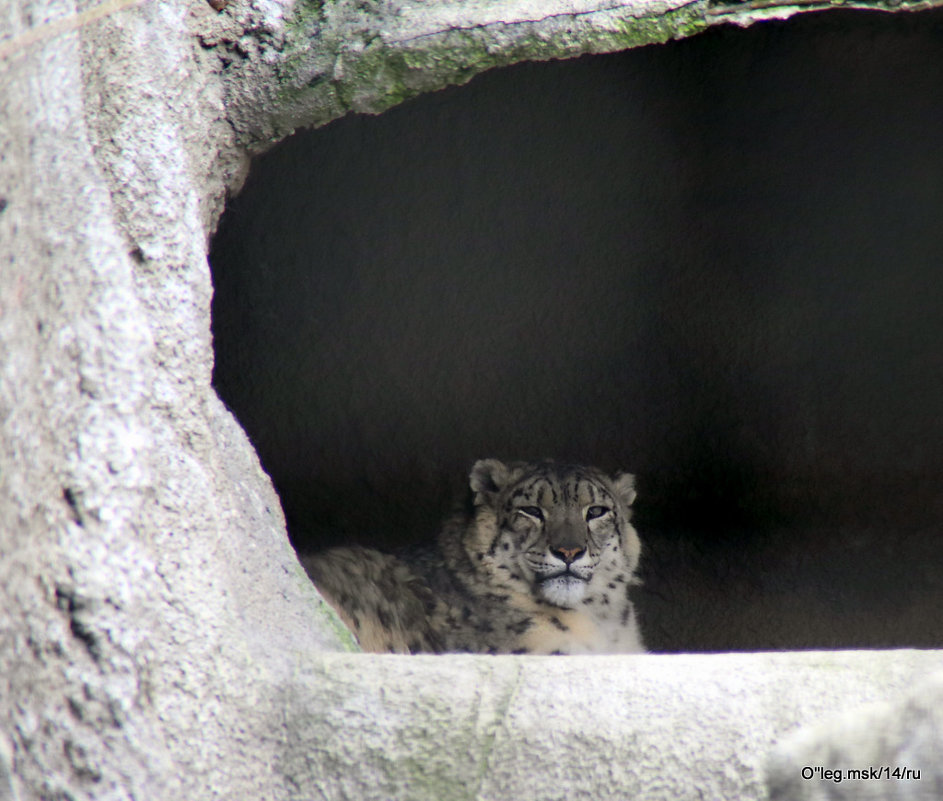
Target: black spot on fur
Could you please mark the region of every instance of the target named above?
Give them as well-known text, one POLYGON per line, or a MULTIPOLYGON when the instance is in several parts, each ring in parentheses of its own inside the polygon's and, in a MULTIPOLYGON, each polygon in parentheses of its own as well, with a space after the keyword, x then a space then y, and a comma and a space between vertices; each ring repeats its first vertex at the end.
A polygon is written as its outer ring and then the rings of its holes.
POLYGON ((615 579, 616 582, 620 583, 624 583, 626 580, 626 576, 623 574, 619 574, 615 579))
POLYGON ((626 605, 621 615, 621 625, 625 626, 629 619, 631 608, 629 605, 626 605))
POLYGON ((601 597, 601 604, 606 605, 610 604, 608 595, 604 594, 601 597))
POLYGON ((530 653, 529 649, 525 648, 520 648, 511 651, 511 654, 516 655, 521 655, 530 653))
POLYGON ((510 550, 510 544, 506 542, 504 543, 503 544, 503 550, 506 551, 510 550))
POLYGON ((608 586, 609 589, 616 589, 617 587, 616 583, 613 582, 609 582, 607 586, 608 586))
POLYGON ((565 655, 563 651, 559 650, 555 650, 551 652, 551 655, 565 655))
POLYGON ((557 618, 552 616, 549 621, 559 630, 565 632, 569 631, 569 627, 557 618))
POLYGON ((592 597, 588 597, 583 600, 583 604, 586 605, 590 605, 594 603, 594 598, 592 597))
POLYGON ((515 634, 522 635, 532 627, 532 621, 529 619, 524 619, 508 626, 509 630, 515 634))

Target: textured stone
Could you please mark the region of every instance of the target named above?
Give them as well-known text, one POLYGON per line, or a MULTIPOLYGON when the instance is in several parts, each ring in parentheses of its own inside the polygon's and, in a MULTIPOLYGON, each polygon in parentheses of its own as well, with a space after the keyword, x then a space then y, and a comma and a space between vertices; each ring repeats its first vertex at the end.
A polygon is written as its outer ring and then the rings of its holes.
POLYGON ((870 652, 548 657, 428 657, 325 655, 309 663, 291 686, 284 765, 301 787, 293 798, 424 799, 570 799, 629 798, 650 801, 733 801, 766 798, 763 764, 767 751, 782 734, 833 711, 902 691, 915 676, 931 671, 943 661, 937 652, 870 652), (324 747, 324 730, 337 734, 330 747, 324 747))
POLYGON ((943 673, 937 673, 914 686, 895 700, 882 702, 843 712, 791 735, 775 748, 768 761, 768 782, 772 801, 869 801, 930 801, 943 797, 943 766, 939 757, 943 752, 943 673))
MULTIPOLYGON (((297 124, 322 122, 351 108, 379 111, 390 98, 358 95, 371 73, 335 92, 336 108, 290 87, 310 57, 313 83, 326 56, 340 78, 365 60, 305 47, 297 31, 324 24, 358 53, 354 30, 368 5, 330 4, 324 20, 286 23, 287 2, 238 1, 220 15, 198 2, 111 2, 89 7, 64 0, 39 0, 5 9, 0 25, 0 628, 0 799, 388 798, 635 797, 656 799, 760 797, 759 759, 778 732, 832 709, 879 695, 940 664, 938 654, 759 655, 573 660, 458 658, 401 659, 342 654, 352 643, 309 585, 289 545, 278 501, 246 437, 211 389, 210 286, 205 247, 227 192, 245 172, 248 153, 297 124)), ((422 64, 410 68, 416 92, 491 64, 448 65, 426 82, 422 64)), ((470 44, 513 49, 501 20, 492 20, 470 44)), ((560 30, 562 54, 580 51, 565 24, 560 30)), ((509 27, 532 39, 542 31, 517 22, 509 27)))

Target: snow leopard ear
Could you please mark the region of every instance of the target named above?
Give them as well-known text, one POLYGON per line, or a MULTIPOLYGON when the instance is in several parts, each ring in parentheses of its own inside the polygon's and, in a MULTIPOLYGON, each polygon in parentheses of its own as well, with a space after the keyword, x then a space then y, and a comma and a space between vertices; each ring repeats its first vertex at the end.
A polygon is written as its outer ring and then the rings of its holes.
POLYGON ((618 497, 626 507, 630 507, 636 498, 635 481, 634 475, 627 473, 622 472, 615 474, 612 480, 613 487, 618 497))
POLYGON ((477 461, 473 466, 469 478, 470 487, 474 494, 476 503, 489 502, 507 485, 510 475, 510 470, 504 463, 495 459, 485 459, 477 461))

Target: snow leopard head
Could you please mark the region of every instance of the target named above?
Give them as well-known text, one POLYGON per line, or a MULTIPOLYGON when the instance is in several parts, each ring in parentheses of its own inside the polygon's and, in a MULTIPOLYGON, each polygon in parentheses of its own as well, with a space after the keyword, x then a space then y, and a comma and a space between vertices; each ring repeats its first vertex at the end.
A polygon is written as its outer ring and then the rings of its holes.
POLYGON ((622 472, 611 477, 594 468, 550 462, 532 463, 506 463, 493 459, 478 460, 471 471, 470 482, 475 510, 475 524, 471 537, 466 540, 466 549, 479 570, 486 572, 497 588, 529 594, 539 602, 562 608, 574 608, 587 603, 609 603, 609 590, 625 592, 626 586, 632 583, 640 552, 639 537, 630 523, 630 508, 635 498, 634 476, 622 472))

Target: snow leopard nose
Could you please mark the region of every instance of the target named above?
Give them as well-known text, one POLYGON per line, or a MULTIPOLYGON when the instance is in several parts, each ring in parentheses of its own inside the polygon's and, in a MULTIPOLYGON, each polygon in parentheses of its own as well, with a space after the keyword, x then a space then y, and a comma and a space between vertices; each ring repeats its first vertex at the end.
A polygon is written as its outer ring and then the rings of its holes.
POLYGON ((552 554, 563 560, 565 564, 569 565, 581 556, 585 552, 585 548, 552 548, 551 550, 552 554))

